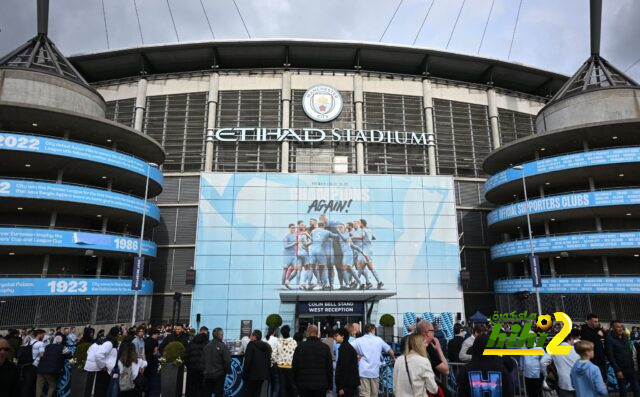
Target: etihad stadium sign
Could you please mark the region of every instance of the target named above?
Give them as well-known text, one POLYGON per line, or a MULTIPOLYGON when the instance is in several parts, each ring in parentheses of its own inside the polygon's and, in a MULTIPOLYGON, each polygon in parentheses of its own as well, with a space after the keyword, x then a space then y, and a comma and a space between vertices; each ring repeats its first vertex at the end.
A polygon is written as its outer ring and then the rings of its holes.
POLYGON ((352 142, 390 144, 423 145, 434 143, 433 138, 429 141, 427 134, 422 132, 416 132, 381 130, 366 130, 344 129, 335 128, 331 129, 305 128, 218 128, 214 134, 215 140, 222 142, 271 142, 275 141, 316 142, 328 141, 333 142, 352 142))

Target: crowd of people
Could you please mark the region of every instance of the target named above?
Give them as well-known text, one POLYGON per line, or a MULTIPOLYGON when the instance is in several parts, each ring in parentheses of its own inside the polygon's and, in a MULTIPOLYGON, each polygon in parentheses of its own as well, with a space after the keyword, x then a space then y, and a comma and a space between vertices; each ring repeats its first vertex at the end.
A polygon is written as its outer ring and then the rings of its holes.
MULTIPOLYGON (((498 393, 506 397, 514 396, 525 389, 529 397, 543 396, 554 390, 558 396, 605 396, 614 381, 621 397, 629 391, 640 397, 637 371, 640 360, 640 329, 626 330, 621 322, 614 321, 602 328, 597 315, 589 315, 583 326, 575 326, 560 345, 570 347, 570 354, 560 355, 487 356, 482 354, 487 345, 491 329, 484 324, 475 324, 470 330, 459 323, 454 325, 454 337, 447 342, 437 323, 419 320, 395 348, 376 335, 376 326, 368 323, 361 332, 358 322, 341 328, 320 330, 313 324, 293 334, 289 326, 269 330, 264 337, 260 330, 254 330, 243 344, 242 367, 242 395, 248 397, 264 396, 273 397, 378 396, 381 371, 387 358, 392 367, 393 394, 397 397, 449 396, 453 393, 463 397, 498 393), (455 373, 457 385, 452 389, 450 372, 455 373), (518 375, 524 376, 524 385, 518 385, 518 375), (609 366, 613 372, 613 378, 606 376, 609 366)), ((11 331, 0 339, 0 394, 10 397, 54 396, 61 371, 80 343, 89 344, 83 369, 91 376, 93 396, 160 396, 159 362, 166 347, 173 341, 184 345, 183 361, 186 369, 186 397, 223 396, 227 376, 231 371, 232 356, 224 340, 224 329, 202 327, 197 331, 182 325, 155 327, 143 324, 137 327, 118 326, 96 332, 89 324, 79 334, 74 327, 53 330, 11 331)), ((501 330, 507 333, 519 329, 512 324, 503 324, 501 330)))

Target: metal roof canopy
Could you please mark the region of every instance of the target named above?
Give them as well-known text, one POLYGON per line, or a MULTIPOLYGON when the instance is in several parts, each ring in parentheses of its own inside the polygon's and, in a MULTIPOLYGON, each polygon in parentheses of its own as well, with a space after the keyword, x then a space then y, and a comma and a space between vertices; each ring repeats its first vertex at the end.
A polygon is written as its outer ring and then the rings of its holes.
POLYGON ((350 291, 346 290, 332 291, 324 291, 320 290, 316 291, 288 291, 280 291, 280 298, 282 302, 294 302, 317 301, 355 301, 376 302, 396 295, 396 292, 381 290, 356 290, 350 291))
POLYGON ((216 69, 227 70, 250 69, 305 69, 362 71, 417 75, 422 75, 477 84, 492 83, 497 87, 538 96, 554 95, 567 80, 567 76, 519 64, 494 59, 417 47, 359 42, 280 39, 257 40, 256 39, 202 42, 148 46, 71 56, 70 61, 90 83, 137 76, 141 74, 163 74, 216 69))

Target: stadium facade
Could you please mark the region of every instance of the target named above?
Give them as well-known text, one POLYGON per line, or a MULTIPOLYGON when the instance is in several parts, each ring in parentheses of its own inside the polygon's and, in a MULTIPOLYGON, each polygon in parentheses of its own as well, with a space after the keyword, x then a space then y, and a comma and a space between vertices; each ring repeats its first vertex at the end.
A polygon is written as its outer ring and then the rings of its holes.
POLYGON ((529 257, 538 257, 542 285, 539 289, 543 313, 563 311, 576 319, 582 319, 592 312, 604 320, 618 319, 630 323, 637 323, 640 319, 640 275, 637 270, 640 259, 640 235, 637 230, 639 197, 637 166, 640 141, 637 134, 640 128, 640 86, 600 55, 600 24, 601 2, 593 1, 591 5, 591 56, 543 108, 536 117, 536 134, 500 147, 489 155, 484 164, 485 171, 492 175, 485 184, 486 199, 500 206, 487 215, 491 231, 503 234, 503 240, 492 247, 491 254, 496 266, 507 267, 508 277, 495 282, 498 309, 504 311, 522 310, 537 311, 535 303, 530 297, 533 290, 529 257))
POLYGON ((157 245, 149 239, 152 228, 160 223, 160 212, 155 203, 145 200, 161 194, 163 179, 159 168, 166 155, 159 144, 138 130, 106 119, 104 99, 57 49, 47 36, 47 2, 39 2, 38 35, 0 60, 0 259, 3 269, 0 279, 0 328, 129 322, 135 306, 136 318, 149 318, 151 311, 151 296, 153 289, 148 266, 137 296, 131 289, 133 257, 140 255, 148 261, 156 256, 157 245), (141 237, 143 225, 146 233, 141 237))
MULTIPOLYGON (((234 336, 244 319, 259 325, 269 313, 281 313, 287 322, 349 317, 376 321, 382 313, 392 313, 399 323, 405 313, 439 316, 443 312, 464 316, 477 309, 487 312, 494 310, 493 280, 507 276, 506 268, 490 265, 490 246, 500 238, 488 230, 487 214, 494 208, 485 200, 483 187, 487 176, 481 165, 492 149, 535 132, 535 115, 567 79, 561 75, 502 61, 416 48, 377 44, 296 40, 241 40, 134 48, 72 57, 71 62, 107 101, 107 118, 135 128, 160 143, 166 151, 164 192, 156 198, 162 221, 152 234, 159 251, 150 273, 155 284, 152 318, 168 320, 173 316, 175 291, 184 294, 179 317, 208 324, 226 326, 234 336), (372 287, 363 289, 340 289, 340 262, 345 260, 338 247, 327 265, 331 288, 298 289, 297 275, 291 281, 292 290, 282 287, 283 264, 289 263, 289 254, 282 248, 289 224, 302 220, 306 226, 324 214, 334 231, 338 224, 365 218, 374 236, 372 261, 383 285, 380 289, 369 270, 372 287), (338 93, 342 108, 331 121, 312 119, 332 112, 338 93), (315 97, 315 110, 304 109, 305 98, 317 91, 332 93, 315 97), (195 288, 186 282, 191 269, 195 268, 195 288)), ((311 273, 311 284, 325 284, 322 273, 300 268, 302 284, 311 273)))

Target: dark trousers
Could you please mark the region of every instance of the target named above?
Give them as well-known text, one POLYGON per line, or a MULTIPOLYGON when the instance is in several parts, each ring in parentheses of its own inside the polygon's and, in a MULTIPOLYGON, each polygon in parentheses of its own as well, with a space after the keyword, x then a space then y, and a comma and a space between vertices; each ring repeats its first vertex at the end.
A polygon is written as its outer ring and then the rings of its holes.
MULTIPOLYGON (((355 388, 347 388, 341 389, 345 392, 344 393, 343 397, 358 397, 358 389, 357 387, 355 388)), ((336 391, 339 392, 339 391, 340 390, 336 391)))
POLYGON ((225 376, 215 378, 210 378, 212 379, 206 378, 204 380, 204 387, 203 396, 209 397, 213 394, 215 394, 215 397, 223 397, 224 393, 225 376))
POLYGON ((196 370, 187 370, 186 393, 186 397, 199 397, 202 395, 203 381, 203 372, 196 370))
POLYGON ((111 378, 107 371, 101 371, 96 373, 95 385, 94 392, 94 397, 106 397, 110 382, 111 378))
POLYGON ((329 390, 325 390, 321 389, 322 390, 300 390, 299 392, 299 396, 302 397, 326 397, 327 391, 329 390))
POLYGON ((35 394, 37 375, 37 368, 32 365, 26 365, 20 369, 20 397, 33 397, 35 394))
POLYGON ((243 392, 243 396, 246 397, 255 397, 260 396, 261 391, 264 380, 244 380, 243 392))
POLYGON ((278 397, 279 393, 279 379, 278 370, 279 370, 277 366, 273 365, 270 369, 269 390, 268 396, 271 397, 278 397))
POLYGON ((297 397, 298 395, 297 388, 294 381, 293 377, 292 368, 278 368, 279 380, 279 397, 297 397))
POLYGON ((529 378, 525 377, 525 386, 527 393, 527 397, 543 397, 543 387, 542 389, 543 379, 541 378, 529 378))
POLYGON ((634 397, 640 397, 640 387, 637 375, 633 367, 631 368, 621 368, 624 378, 623 380, 618 379, 618 389, 620 397, 626 397, 626 392, 625 390, 627 382, 630 386, 634 397))

